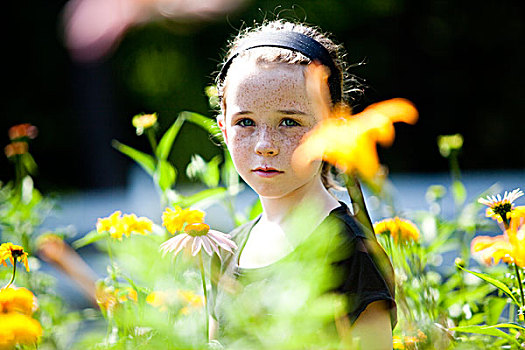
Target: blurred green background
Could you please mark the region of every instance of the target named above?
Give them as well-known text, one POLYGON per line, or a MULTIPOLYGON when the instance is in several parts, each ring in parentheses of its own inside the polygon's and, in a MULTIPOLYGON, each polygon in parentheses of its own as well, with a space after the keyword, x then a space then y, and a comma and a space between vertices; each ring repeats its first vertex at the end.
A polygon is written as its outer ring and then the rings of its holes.
MULTIPOLYGON (((30 0, 7 9, 4 85, 0 137, 2 147, 8 143, 7 129, 12 125, 28 121, 37 126, 41 134, 30 144, 30 150, 39 165, 38 187, 45 191, 70 191, 126 185, 127 169, 134 164, 111 147, 111 140, 115 139, 144 151, 149 150, 146 138, 136 136, 130 120, 135 114, 158 112, 162 131, 168 127, 180 111, 189 110, 213 117, 215 113, 208 105, 203 89, 212 82, 227 42, 239 29, 264 19, 287 18, 303 20, 333 34, 336 39, 346 47, 348 63, 366 62, 349 70, 362 79, 367 87, 365 95, 354 104, 356 112, 371 103, 394 97, 404 97, 414 102, 420 111, 420 120, 416 126, 398 125, 396 141, 392 147, 380 151, 382 160, 393 173, 411 172, 426 173, 446 171, 449 163, 439 155, 435 140, 439 134, 463 133, 465 140, 461 163, 464 170, 523 169, 525 164, 524 79, 524 6, 522 1, 367 0, 363 1, 248 1, 230 11, 205 18, 161 18, 132 25, 116 40, 112 50, 97 61, 83 62, 73 59, 64 44, 63 13, 67 1, 42 1, 30 0)), ((187 181, 183 171, 192 153, 199 153, 208 160, 220 151, 201 129, 186 124, 176 143, 171 159, 180 171, 179 183, 187 181)), ((0 182, 12 179, 13 171, 6 158, 0 156, 0 182)))

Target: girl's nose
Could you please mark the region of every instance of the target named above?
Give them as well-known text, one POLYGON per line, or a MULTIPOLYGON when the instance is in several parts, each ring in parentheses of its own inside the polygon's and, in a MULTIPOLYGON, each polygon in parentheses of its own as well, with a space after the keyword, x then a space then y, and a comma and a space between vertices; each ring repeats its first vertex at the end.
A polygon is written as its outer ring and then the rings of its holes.
POLYGON ((267 130, 263 130, 260 135, 255 146, 255 151, 258 155, 267 156, 275 156, 279 153, 279 149, 276 143, 273 139, 271 134, 267 130))

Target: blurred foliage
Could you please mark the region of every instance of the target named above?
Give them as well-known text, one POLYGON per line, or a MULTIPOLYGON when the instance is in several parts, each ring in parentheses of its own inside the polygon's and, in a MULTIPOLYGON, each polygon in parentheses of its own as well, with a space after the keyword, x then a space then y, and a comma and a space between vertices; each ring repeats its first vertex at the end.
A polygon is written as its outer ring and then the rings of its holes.
MULTIPOLYGON (((388 0, 346 1, 307 0, 299 3, 291 1, 252 1, 224 18, 209 22, 158 21, 130 28, 112 56, 102 62, 86 65, 72 62, 57 33, 57 21, 65 1, 44 4, 37 1, 11 6, 7 24, 12 29, 6 51, 11 52, 6 75, 8 86, 0 129, 22 122, 37 124, 45 136, 39 139, 34 156, 41 164, 41 188, 49 191, 125 184, 125 169, 131 165, 116 154, 105 151, 114 136, 136 148, 146 147, 144 140, 133 138, 133 128, 125 127, 128 116, 155 111, 162 115, 161 131, 170 126, 180 111, 191 110, 210 117, 214 115, 207 105, 203 87, 212 82, 226 42, 240 29, 257 21, 279 17, 297 19, 317 25, 329 32, 347 48, 349 63, 366 62, 349 70, 364 79, 368 88, 363 98, 356 102, 356 110, 376 101, 401 96, 413 101, 425 118, 414 128, 398 128, 399 138, 393 148, 380 151, 393 172, 444 171, 447 166, 434 147, 433 137, 460 131, 469 142, 464 147, 464 169, 524 168, 525 150, 519 139, 507 136, 524 132, 524 123, 516 123, 516 117, 523 109, 523 45, 519 45, 525 29, 520 16, 524 3, 507 0, 499 2, 388 0), (513 149, 514 157, 500 157, 501 149, 513 149), (105 168, 112 176, 100 176, 99 170, 105 168), (62 169, 65 160, 70 171, 62 169)), ((220 153, 199 128, 188 125, 174 146, 181 151, 173 162, 182 169, 190 162, 192 148, 208 160, 220 153)), ((0 160, 0 179, 5 180, 11 176, 7 162, 0 160)), ((182 182, 189 180, 184 172, 179 175, 182 182)))

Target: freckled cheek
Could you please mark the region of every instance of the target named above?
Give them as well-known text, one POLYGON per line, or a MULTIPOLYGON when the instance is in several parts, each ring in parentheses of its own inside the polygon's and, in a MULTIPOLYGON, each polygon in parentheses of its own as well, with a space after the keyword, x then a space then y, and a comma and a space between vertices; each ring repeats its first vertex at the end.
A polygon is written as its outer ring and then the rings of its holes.
POLYGON ((233 132, 229 137, 228 146, 232 159, 237 170, 241 175, 244 168, 253 166, 250 163, 250 157, 252 156, 252 152, 253 146, 251 138, 245 133, 241 132, 233 132))

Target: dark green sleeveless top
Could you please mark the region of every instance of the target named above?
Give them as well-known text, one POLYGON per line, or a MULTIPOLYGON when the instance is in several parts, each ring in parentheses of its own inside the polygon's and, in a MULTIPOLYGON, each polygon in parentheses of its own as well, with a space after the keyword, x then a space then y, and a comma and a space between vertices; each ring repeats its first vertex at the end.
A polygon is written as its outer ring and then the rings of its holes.
POLYGON ((220 334, 227 334, 230 327, 237 330, 244 325, 231 325, 239 319, 247 318, 240 322, 259 322, 263 319, 280 313, 283 307, 276 308, 270 304, 282 302, 277 296, 296 293, 303 296, 304 300, 293 295, 288 302, 284 302, 285 310, 291 303, 293 309, 306 315, 320 303, 323 295, 337 295, 344 299, 344 312, 352 324, 371 302, 382 300, 386 301, 390 307, 392 330, 397 322, 394 282, 394 274, 390 260, 383 249, 378 243, 374 233, 368 231, 354 220, 346 204, 340 202, 341 206, 334 209, 312 233, 289 254, 268 266, 257 268, 239 268, 239 259, 252 229, 261 216, 233 230, 231 235, 238 248, 233 255, 221 250, 221 260, 216 254, 212 259, 211 273, 212 277, 212 288, 209 300, 210 312, 219 322, 220 334), (304 292, 303 286, 310 292, 304 292))

